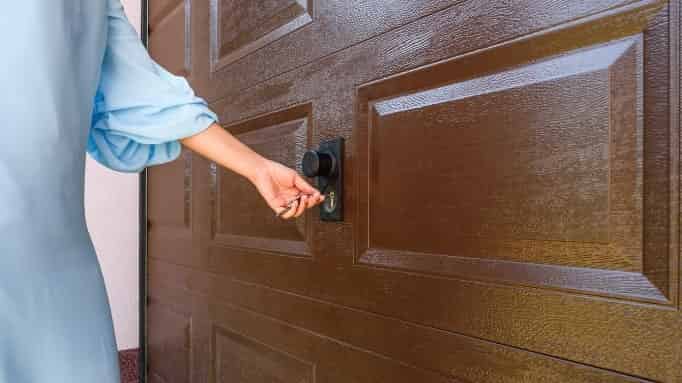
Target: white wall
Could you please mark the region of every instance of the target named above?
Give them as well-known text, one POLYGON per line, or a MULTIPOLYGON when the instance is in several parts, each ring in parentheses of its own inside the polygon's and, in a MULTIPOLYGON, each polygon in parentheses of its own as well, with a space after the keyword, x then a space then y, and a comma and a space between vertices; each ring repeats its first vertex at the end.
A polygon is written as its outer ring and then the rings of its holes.
MULTIPOLYGON (((139 175, 117 173, 107 169, 88 157, 86 164, 85 205, 88 226, 103 272, 111 305, 117 341, 119 351, 139 347, 138 286, 138 250, 139 228, 138 221, 139 175)), ((140 21, 140 0, 122 0, 130 21, 139 31, 140 21)))

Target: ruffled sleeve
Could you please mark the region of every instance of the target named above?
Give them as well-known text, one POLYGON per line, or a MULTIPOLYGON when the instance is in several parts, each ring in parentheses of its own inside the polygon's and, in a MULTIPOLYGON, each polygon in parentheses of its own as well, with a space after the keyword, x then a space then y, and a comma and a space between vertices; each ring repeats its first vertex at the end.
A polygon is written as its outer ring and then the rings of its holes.
POLYGON ((148 54, 137 34, 125 15, 119 0, 108 0, 108 35, 99 84, 95 99, 87 150, 94 159, 108 168, 124 172, 138 172, 148 166, 169 162, 177 158, 181 151, 179 139, 191 136, 204 130, 219 119, 202 98, 196 96, 185 78, 171 74, 155 62, 148 54))

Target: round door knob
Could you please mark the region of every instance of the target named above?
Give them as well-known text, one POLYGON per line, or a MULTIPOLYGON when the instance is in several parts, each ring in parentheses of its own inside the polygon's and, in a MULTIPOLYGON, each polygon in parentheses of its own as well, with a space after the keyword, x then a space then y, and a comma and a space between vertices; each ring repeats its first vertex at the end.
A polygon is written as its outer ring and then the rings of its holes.
POLYGON ((305 153, 303 157, 302 166, 303 173, 308 177, 328 177, 334 175, 336 170, 336 160, 332 154, 328 152, 310 150, 305 153))

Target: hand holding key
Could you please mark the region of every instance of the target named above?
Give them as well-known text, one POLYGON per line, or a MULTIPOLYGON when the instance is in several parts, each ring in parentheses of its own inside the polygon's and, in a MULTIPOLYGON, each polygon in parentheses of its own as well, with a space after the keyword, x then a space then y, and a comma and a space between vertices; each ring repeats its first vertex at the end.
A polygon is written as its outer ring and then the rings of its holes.
POLYGON ((271 160, 265 158, 241 142, 228 131, 217 124, 213 124, 209 128, 198 134, 182 139, 182 144, 197 153, 221 166, 247 178, 252 182, 271 209, 285 219, 301 216, 307 208, 311 208, 322 202, 324 198, 321 194, 292 169, 271 160))
POLYGON ((313 187, 292 169, 273 161, 268 160, 264 167, 252 181, 268 205, 274 210, 278 217, 285 219, 299 217, 308 209, 320 204, 324 199, 320 192, 313 187))
POLYGON ((290 200, 284 208, 284 209, 277 213, 276 214, 277 217, 281 217, 288 212, 293 209, 296 204, 300 203, 302 196, 300 193, 299 195, 295 197, 296 198, 290 200))

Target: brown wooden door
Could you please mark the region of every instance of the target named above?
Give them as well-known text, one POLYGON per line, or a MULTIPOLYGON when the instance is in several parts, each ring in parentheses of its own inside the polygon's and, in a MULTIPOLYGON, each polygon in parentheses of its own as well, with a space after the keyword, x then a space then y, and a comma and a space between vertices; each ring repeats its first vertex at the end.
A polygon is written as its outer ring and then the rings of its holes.
POLYGON ((163 65, 187 77, 219 114, 223 125, 261 153, 296 168, 305 150, 338 136, 347 138, 345 223, 321 222, 315 211, 296 222, 278 221, 246 182, 187 152, 177 162, 149 170, 149 373, 151 382, 297 383, 564 382, 682 382, 682 318, 680 314, 680 144, 680 2, 644 0, 373 0, 151 0, 151 52, 163 65))

